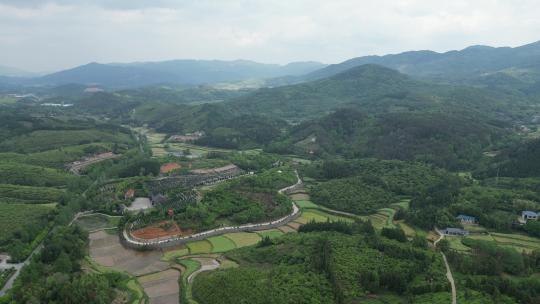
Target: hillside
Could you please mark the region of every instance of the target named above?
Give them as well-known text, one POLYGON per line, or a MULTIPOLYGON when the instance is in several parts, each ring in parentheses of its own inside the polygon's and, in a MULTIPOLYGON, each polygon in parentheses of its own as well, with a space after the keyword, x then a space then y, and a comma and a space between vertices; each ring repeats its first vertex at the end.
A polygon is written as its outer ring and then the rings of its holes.
POLYGON ((253 93, 238 98, 231 102, 231 106, 237 111, 243 113, 263 113, 294 121, 319 117, 338 108, 346 106, 361 107, 363 111, 370 113, 424 111, 478 111, 487 112, 498 118, 504 119, 508 115, 508 111, 500 111, 520 102, 514 95, 496 94, 490 91, 460 86, 439 85, 415 80, 394 70, 376 65, 361 65, 327 78, 294 85, 267 89, 261 89, 253 93))

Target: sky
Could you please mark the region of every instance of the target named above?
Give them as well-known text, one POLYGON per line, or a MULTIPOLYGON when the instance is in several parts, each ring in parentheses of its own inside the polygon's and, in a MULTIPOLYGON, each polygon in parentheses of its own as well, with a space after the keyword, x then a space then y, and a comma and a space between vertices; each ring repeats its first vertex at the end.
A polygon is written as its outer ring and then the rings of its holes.
POLYGON ((441 52, 479 44, 495 46, 518 46, 540 40, 540 6, 537 0, 460 0, 444 1, 422 0, 246 0, 121 0, 0 0, 0 65, 15 67, 33 72, 50 72, 92 62, 115 62, 154 61, 176 59, 220 59, 225 60, 244 59, 267 63, 286 63, 296 61, 318 61, 326 63, 336 63, 355 57, 428 49, 441 52))

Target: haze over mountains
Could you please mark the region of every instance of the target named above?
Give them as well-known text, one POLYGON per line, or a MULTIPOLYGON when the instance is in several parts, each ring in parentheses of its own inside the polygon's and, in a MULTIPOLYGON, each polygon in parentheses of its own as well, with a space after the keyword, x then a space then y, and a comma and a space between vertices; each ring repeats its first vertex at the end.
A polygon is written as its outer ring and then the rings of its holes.
POLYGON ((460 84, 464 83, 485 86, 500 85, 509 86, 527 93, 531 92, 536 93, 540 92, 537 82, 540 81, 540 41, 515 48, 506 47, 472 46, 459 51, 452 51, 441 53, 430 51, 414 51, 382 56, 368 56, 353 58, 341 63, 328 65, 313 61, 295 62, 286 65, 266 64, 243 60, 230 61, 214 60, 175 60, 155 62, 115 63, 106 64, 92 63, 38 77, 30 78, 28 73, 11 68, 0 67, 0 82, 18 85, 44 85, 53 86, 74 83, 87 85, 96 84, 111 88, 137 87, 160 84, 176 84, 189 85, 212 84, 224 82, 237 82, 252 79, 267 79, 266 86, 277 86, 326 78, 354 67, 366 64, 375 64, 397 70, 404 74, 418 78, 460 84))

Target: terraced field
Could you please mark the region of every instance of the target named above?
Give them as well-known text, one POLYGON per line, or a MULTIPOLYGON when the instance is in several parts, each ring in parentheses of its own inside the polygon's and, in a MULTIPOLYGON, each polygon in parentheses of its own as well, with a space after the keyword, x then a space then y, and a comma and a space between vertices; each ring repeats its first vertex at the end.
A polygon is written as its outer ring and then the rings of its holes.
POLYGON ((261 239, 261 238, 257 233, 243 232, 238 232, 240 233, 235 233, 225 234, 224 236, 229 239, 233 241, 238 248, 257 244, 261 239))
POLYGON ((236 244, 230 239, 224 236, 215 236, 207 239, 211 244, 212 246, 212 250, 211 252, 215 253, 219 253, 228 251, 232 250, 236 248, 236 244))
POLYGON ((74 223, 78 225, 82 228, 88 231, 93 231, 101 229, 109 229, 116 228, 121 218, 120 216, 109 216, 102 214, 93 214, 84 216, 78 218, 74 223))
POLYGON ((393 218, 395 214, 395 209, 389 208, 382 208, 377 211, 377 213, 373 214, 368 217, 371 221, 373 225, 376 229, 381 229, 385 227, 390 227, 392 228, 396 226, 393 223, 393 218))
POLYGON ((269 229, 271 230, 258 231, 257 234, 258 234, 262 237, 266 237, 267 236, 271 238, 271 239, 276 238, 284 234, 281 230, 277 229, 269 229))
POLYGON ((207 240, 200 240, 202 241, 197 241, 186 244, 189 249, 189 253, 192 254, 208 253, 212 252, 212 243, 211 243, 207 240))

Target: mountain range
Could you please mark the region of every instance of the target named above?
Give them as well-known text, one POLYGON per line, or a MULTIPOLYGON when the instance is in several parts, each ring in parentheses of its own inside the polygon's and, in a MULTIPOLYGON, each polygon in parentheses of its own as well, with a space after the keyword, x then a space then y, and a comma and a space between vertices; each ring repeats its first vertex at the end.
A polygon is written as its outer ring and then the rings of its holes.
POLYGON ((254 79, 271 78, 289 75, 294 76, 302 75, 324 67, 324 64, 316 62, 295 62, 284 65, 259 63, 245 60, 228 61, 212 60, 170 60, 172 61, 150 62, 120 63, 101 64, 95 62, 35 78, 9 78, 3 80, 12 84, 29 85, 41 85, 56 86, 74 83, 88 85, 97 85, 110 88, 117 88, 136 87, 163 84, 172 84, 191 85, 210 84, 224 82, 233 82, 254 79))

